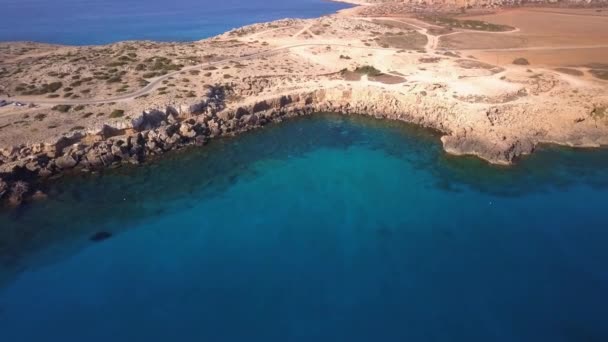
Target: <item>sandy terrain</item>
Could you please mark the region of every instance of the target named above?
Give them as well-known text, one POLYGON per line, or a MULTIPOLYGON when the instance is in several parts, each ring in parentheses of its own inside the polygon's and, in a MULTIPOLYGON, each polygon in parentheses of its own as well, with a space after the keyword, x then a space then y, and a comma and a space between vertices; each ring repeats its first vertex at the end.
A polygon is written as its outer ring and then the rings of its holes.
POLYGON ((528 50, 498 51, 467 51, 466 54, 474 56, 481 60, 499 65, 511 64, 516 58, 524 57, 533 65, 553 66, 557 67, 564 66, 573 66, 580 67, 584 70, 588 69, 583 66, 605 60, 608 55, 608 47, 598 48, 587 48, 565 49, 557 47, 550 49, 528 50))
POLYGON ((554 143, 588 147, 608 144, 608 35, 608 16, 588 10, 543 9, 519 9, 472 17, 446 17, 441 13, 421 15, 402 6, 398 13, 387 13, 393 5, 364 6, 380 16, 361 15, 360 9, 311 20, 283 20, 243 27, 210 39, 189 43, 126 42, 104 46, 72 47, 25 43, 0 43, 0 100, 19 101, 26 106, 0 106, 0 178, 12 177, 19 170, 47 176, 78 165, 90 169, 92 160, 102 159, 104 165, 136 160, 215 136, 232 134, 281 119, 281 115, 328 110, 374 115, 417 123, 442 131, 444 149, 453 154, 474 154, 493 163, 508 164, 533 151, 537 143, 554 143), (145 148, 137 150, 137 159, 123 150, 132 144, 131 135, 144 133, 145 148), (150 113, 159 113, 164 119, 148 123, 150 113), (524 57, 526 63, 512 64, 515 59, 524 57), (180 135, 170 137, 174 128, 180 135))
POLYGON ((564 9, 560 13, 554 12, 558 9, 544 11, 537 9, 525 9, 500 10, 496 14, 467 17, 462 17, 467 19, 480 20, 517 27, 520 31, 512 35, 525 38, 525 42, 519 47, 544 46, 553 46, 566 45, 571 46, 584 45, 597 45, 608 44, 608 36, 606 32, 608 16, 598 16, 577 10, 571 10, 567 13, 564 9))

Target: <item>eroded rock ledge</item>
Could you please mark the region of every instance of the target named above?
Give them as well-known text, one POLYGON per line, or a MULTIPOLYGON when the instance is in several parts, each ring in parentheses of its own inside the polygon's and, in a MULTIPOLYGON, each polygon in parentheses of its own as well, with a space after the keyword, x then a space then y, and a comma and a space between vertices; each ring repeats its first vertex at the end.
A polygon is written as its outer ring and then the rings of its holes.
POLYGON ((137 164, 166 152, 192 145, 204 145, 209 139, 240 133, 291 117, 321 112, 369 115, 379 118, 404 121, 435 129, 443 134, 441 139, 445 150, 455 155, 472 154, 496 164, 510 164, 520 156, 531 153, 538 143, 551 142, 580 146, 597 146, 608 143, 605 126, 588 119, 595 109, 581 107, 557 108, 548 103, 542 109, 528 110, 524 107, 511 105, 481 106, 464 105, 458 101, 441 101, 428 93, 443 87, 439 84, 407 94, 369 86, 341 86, 309 92, 287 94, 227 107, 218 93, 223 93, 223 86, 213 88, 206 100, 185 107, 146 111, 115 127, 105 125, 97 131, 86 134, 78 133, 62 137, 56 141, 2 150, 0 154, 0 198, 15 207, 28 198, 44 198, 44 194, 36 188, 41 181, 59 176, 68 170, 86 172, 127 164, 137 164), (553 111, 557 116, 566 113, 574 118, 570 129, 553 130, 549 127, 528 126, 541 111, 553 111))

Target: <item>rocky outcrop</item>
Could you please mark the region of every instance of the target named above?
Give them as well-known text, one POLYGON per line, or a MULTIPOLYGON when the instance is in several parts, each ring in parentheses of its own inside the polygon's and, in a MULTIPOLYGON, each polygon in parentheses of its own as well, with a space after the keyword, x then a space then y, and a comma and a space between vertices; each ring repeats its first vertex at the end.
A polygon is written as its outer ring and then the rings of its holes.
POLYGON ((7 192, 8 190, 8 184, 1 179, 0 180, 0 200, 2 200, 2 199, 7 192))
POLYGON ((21 181, 15 181, 11 187, 8 197, 8 201, 9 205, 14 206, 19 206, 22 202, 25 196, 28 192, 30 188, 27 182, 21 181))
POLYGON ((160 126, 162 122, 167 120, 168 114, 165 112, 157 110, 153 110, 149 111, 145 111, 138 116, 131 120, 132 128, 138 131, 143 131, 152 129, 160 126))
POLYGON ((56 167, 62 170, 70 169, 76 166, 78 162, 76 158, 69 154, 67 154, 57 158, 54 163, 56 167))

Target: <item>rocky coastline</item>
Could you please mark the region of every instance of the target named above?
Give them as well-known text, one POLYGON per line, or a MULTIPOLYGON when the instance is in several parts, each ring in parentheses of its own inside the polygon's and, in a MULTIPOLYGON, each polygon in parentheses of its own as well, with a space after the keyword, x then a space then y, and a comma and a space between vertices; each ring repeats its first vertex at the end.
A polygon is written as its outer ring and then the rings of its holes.
POLYGON ((510 164, 520 156, 531 153, 539 142, 532 139, 517 139, 501 145, 489 144, 482 139, 467 138, 466 129, 461 132, 456 131, 449 125, 458 107, 438 107, 430 102, 424 103, 425 93, 419 94, 408 103, 385 90, 370 88, 348 88, 322 89, 312 92, 288 94, 257 101, 247 104, 226 108, 225 100, 227 88, 223 86, 211 87, 205 99, 184 108, 167 107, 163 110, 156 109, 143 112, 132 119, 128 125, 104 126, 96 132, 80 133, 64 136, 53 142, 14 147, 0 151, 0 198, 10 206, 19 206, 23 201, 47 197, 38 187, 46 181, 56 178, 67 172, 88 172, 117 167, 123 164, 139 164, 168 152, 190 146, 203 146, 211 139, 226 136, 232 136, 295 116, 324 112, 334 112, 347 115, 354 114, 373 116, 377 118, 403 121, 434 129, 443 134, 442 141, 447 152, 454 154, 474 154, 494 164, 510 164))
MULTIPOLYGON (((77 133, 63 137, 52 143, 43 143, 0 150, 0 199, 12 207, 18 206, 24 201, 42 199, 47 197, 38 187, 46 181, 62 176, 66 172, 92 172, 127 164, 137 165, 168 152, 190 146, 203 146, 211 139, 226 136, 232 136, 292 117, 322 112, 335 112, 345 114, 358 114, 371 115, 381 118, 414 122, 412 117, 399 112, 397 108, 384 107, 372 104, 364 105, 351 105, 348 101, 332 102, 335 92, 323 90, 308 93, 285 95, 230 109, 224 109, 225 87, 220 86, 210 89, 206 99, 190 106, 185 112, 169 106, 164 110, 155 110, 145 111, 131 121, 129 127, 112 127, 105 124, 99 131, 85 134, 77 133)), ((428 127, 440 128, 435 124, 418 122, 428 127)), ((339 91, 343 98, 348 96, 348 92, 339 91)))
MULTIPOLYGON (((608 97, 606 89, 608 66, 595 60, 588 50, 603 52, 604 45, 568 47, 572 51, 582 50, 580 64, 557 67, 519 57, 528 53, 535 57, 538 46, 492 48, 493 44, 511 44, 519 38, 540 39, 518 28, 510 31, 483 31, 495 27, 483 21, 475 21, 479 31, 438 26, 410 16, 388 19, 381 17, 362 18, 351 13, 307 20, 285 20, 248 26, 196 43, 157 44, 152 42, 129 42, 97 47, 61 47, 22 43, 0 45, 0 53, 6 61, 0 69, 0 87, 22 95, 0 106, 0 128, 3 140, 0 149, 0 203, 15 207, 26 201, 44 199, 47 182, 72 172, 93 172, 126 164, 140 164, 186 146, 200 146, 217 137, 232 136, 295 116, 324 112, 365 115, 417 124, 440 132, 444 151, 454 155, 474 155, 493 164, 510 165, 522 156, 532 153, 538 144, 549 143, 579 147, 608 146, 608 97), (490 47, 485 50, 472 50, 469 46, 483 38, 490 47), (498 61, 497 52, 504 53, 509 62, 498 61), (526 63, 515 63, 510 53, 517 53, 518 60, 526 63)), ((578 16, 583 19, 594 18, 596 27, 604 27, 601 11, 578 16)), ((543 46, 545 40, 539 40, 540 48, 559 52, 561 41, 554 46, 543 46)), ((519 11, 521 16, 543 16, 547 13, 519 11)), ((557 12, 556 18, 571 18, 557 12)), ((579 27, 570 22, 570 31, 579 27)), ((604 37, 592 37, 601 43, 604 37)))

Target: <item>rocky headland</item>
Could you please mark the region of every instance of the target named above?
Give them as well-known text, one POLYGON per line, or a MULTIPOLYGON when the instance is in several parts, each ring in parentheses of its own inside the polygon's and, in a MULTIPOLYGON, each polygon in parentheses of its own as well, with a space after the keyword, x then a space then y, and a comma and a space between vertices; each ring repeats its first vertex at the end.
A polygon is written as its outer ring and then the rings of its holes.
MULTIPOLYGON (((219 136, 234 135, 294 116, 326 112, 371 116, 414 123, 437 130, 446 152, 458 155, 475 155, 492 163, 509 165, 544 142, 582 147, 608 146, 608 123, 607 66, 590 54, 583 56, 580 63, 560 65, 525 59, 525 52, 536 53, 541 48, 559 51, 560 46, 572 49, 570 41, 551 46, 467 48, 441 47, 445 37, 472 34, 487 35, 492 42, 523 37, 529 42, 539 38, 536 31, 525 37, 526 30, 516 26, 449 16, 421 17, 416 13, 395 18, 377 14, 382 3, 312 20, 289 19, 239 28, 214 38, 192 43, 127 42, 100 47, 69 47, 27 43, 0 43, 0 98, 11 103, 0 108, 0 198, 14 207, 28 199, 42 199, 46 196, 39 188, 43 181, 71 172, 91 172, 124 164, 139 164, 170 151, 193 145, 201 146, 219 136), (491 51, 520 53, 521 58, 498 61, 483 56, 491 51)), ((593 12, 598 25, 608 24, 608 17, 593 12)), ((595 48, 586 43, 581 49, 604 48, 603 41, 598 41, 595 48)))

